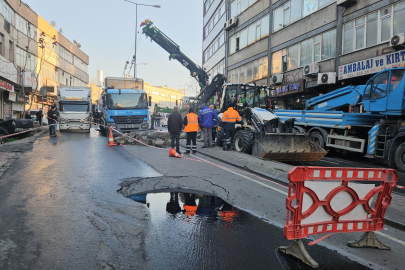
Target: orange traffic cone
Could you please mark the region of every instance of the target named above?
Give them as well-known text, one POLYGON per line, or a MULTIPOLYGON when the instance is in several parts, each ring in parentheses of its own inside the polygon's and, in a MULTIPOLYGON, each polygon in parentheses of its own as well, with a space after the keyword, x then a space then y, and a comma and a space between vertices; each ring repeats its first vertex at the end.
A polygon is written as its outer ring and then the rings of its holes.
POLYGON ((113 134, 112 128, 110 125, 110 128, 108 142, 107 146, 115 146, 118 145, 114 143, 113 134))
POLYGON ((175 157, 182 158, 182 156, 178 154, 175 148, 173 148, 169 150, 169 157, 175 157))

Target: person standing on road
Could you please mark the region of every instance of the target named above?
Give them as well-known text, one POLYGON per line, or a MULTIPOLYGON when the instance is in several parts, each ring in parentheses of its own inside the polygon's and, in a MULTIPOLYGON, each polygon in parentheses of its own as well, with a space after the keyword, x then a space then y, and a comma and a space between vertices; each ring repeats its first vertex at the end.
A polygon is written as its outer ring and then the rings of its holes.
POLYGON ((183 122, 181 116, 178 112, 178 107, 174 107, 173 111, 174 112, 170 114, 168 121, 168 131, 171 137, 171 147, 174 148, 176 144, 176 150, 178 154, 182 154, 180 152, 179 145, 180 133, 182 129, 183 125, 183 122))
POLYGON ((27 119, 32 119, 31 111, 29 109, 26 113, 24 118, 27 119))
POLYGON ((228 105, 228 109, 224 113, 222 117, 223 126, 225 134, 225 143, 223 144, 223 148, 226 152, 226 150, 231 150, 231 133, 235 130, 235 126, 236 122, 240 122, 241 118, 239 114, 235 109, 234 111, 233 104, 231 103, 229 104, 228 105))
POLYGON ((194 113, 194 109, 191 107, 189 108, 189 112, 184 118, 183 123, 185 127, 184 128, 185 133, 186 131, 187 137, 187 143, 186 145, 187 149, 185 153, 186 154, 190 154, 190 151, 192 148, 193 154, 196 154, 197 147, 196 144, 196 140, 198 129, 199 131, 198 116, 194 113), (192 141, 193 145, 190 145, 192 141))
POLYGON ((215 146, 216 134, 217 129, 218 125, 217 119, 218 113, 218 112, 215 108, 213 104, 210 104, 209 108, 213 111, 213 119, 212 136, 212 146, 215 146))
POLYGON ((50 110, 49 110, 47 114, 48 118, 49 129, 50 133, 50 137, 54 137, 56 136, 56 132, 57 116, 56 107, 54 106, 52 106, 50 110))
POLYGON ((158 112, 156 116, 156 126, 159 127, 160 127, 161 119, 162 118, 160 112, 158 112))
POLYGON ((200 126, 202 130, 204 138, 204 145, 202 148, 212 147, 212 128, 214 124, 213 121, 214 115, 213 111, 204 104, 202 109, 199 114, 198 118, 200 126))
POLYGON ((40 127, 42 127, 42 123, 43 113, 42 108, 39 108, 39 110, 36 114, 36 119, 39 123, 40 127))

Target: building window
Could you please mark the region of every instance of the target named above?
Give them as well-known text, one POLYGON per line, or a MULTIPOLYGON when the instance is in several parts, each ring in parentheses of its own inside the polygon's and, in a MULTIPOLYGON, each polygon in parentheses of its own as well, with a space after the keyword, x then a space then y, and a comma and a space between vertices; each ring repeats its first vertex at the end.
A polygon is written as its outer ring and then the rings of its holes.
POLYGON ((230 83, 246 83, 262 79, 267 78, 268 72, 268 60, 267 56, 251 62, 233 70, 229 71, 230 76, 230 83))
POLYGON ((212 42, 210 46, 205 50, 204 55, 204 63, 225 43, 225 33, 223 32, 221 32, 219 36, 212 42))
POLYGON ((218 23, 220 19, 225 13, 225 3, 222 3, 222 4, 216 11, 212 17, 208 22, 206 27, 205 27, 203 32, 204 34, 204 39, 208 37, 209 33, 213 30, 214 26, 218 23))
POLYGON ((9 41, 9 59, 12 63, 14 60, 14 55, 13 42, 11 41, 9 41))
POLYGON ((15 18, 15 13, 13 9, 8 5, 6 1, 0 1, 3 3, 0 3, 1 14, 3 15, 5 20, 6 20, 14 26, 15 25, 14 16, 15 18), (1 6, 2 4, 2 8, 1 6))
POLYGON ((269 15, 266 15, 250 25, 243 29, 239 32, 230 37, 230 43, 229 54, 232 54, 239 50, 240 50, 266 37, 269 35, 269 15))
POLYGON ((366 16, 367 23, 366 32, 366 47, 368 47, 376 45, 378 42, 378 30, 377 32, 378 26, 378 12, 374 12, 366 16))
POLYGON ((289 47, 273 53, 272 56, 272 66, 271 70, 273 75, 285 72, 285 71, 295 69, 312 63, 334 58, 336 54, 336 29, 330 31, 322 33, 322 34, 306 40, 289 47))
POLYGON ((405 1, 403 1, 386 7, 374 12, 358 18, 345 24, 344 23, 343 38, 343 54, 347 54, 356 50, 360 50, 369 47, 382 43, 388 42, 393 35, 405 32, 405 1))
POLYGON ((396 35, 394 34, 404 33, 405 31, 405 1, 393 5, 395 6, 394 7, 394 11, 393 26, 393 34, 396 35))
POLYGON ((230 7, 231 13, 231 17, 237 16, 259 0, 235 0, 231 2, 230 7))
POLYGON ((4 56, 4 35, 0 33, 0 55, 4 56))
POLYGON ((336 2, 336 0, 291 0, 284 5, 273 11, 273 32, 277 31, 302 18, 309 15, 318 10, 332 3, 336 2))
POLYGON ((36 67, 36 56, 32 55, 33 54, 28 53, 28 56, 26 51, 18 47, 16 47, 16 62, 15 60, 16 65, 22 68, 26 71, 35 71, 36 67))

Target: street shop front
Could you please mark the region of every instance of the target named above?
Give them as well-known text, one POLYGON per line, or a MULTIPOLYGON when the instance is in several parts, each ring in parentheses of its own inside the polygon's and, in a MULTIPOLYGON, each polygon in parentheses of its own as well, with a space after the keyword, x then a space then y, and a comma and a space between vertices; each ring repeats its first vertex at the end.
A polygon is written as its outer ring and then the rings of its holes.
POLYGON ((269 94, 272 107, 272 109, 276 109, 303 110, 305 107, 305 101, 317 95, 314 92, 306 91, 305 84, 303 79, 299 79, 299 80, 291 82, 287 84, 279 85, 272 85, 271 89, 269 94))

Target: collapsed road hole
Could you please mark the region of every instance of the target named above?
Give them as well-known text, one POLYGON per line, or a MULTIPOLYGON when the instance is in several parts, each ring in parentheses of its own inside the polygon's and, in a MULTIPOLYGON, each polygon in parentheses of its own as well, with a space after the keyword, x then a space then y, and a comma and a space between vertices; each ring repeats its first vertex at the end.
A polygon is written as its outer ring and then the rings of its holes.
MULTIPOLYGON (((166 189, 147 192, 140 194, 126 194, 127 198, 146 206, 150 213, 149 227, 145 228, 144 247, 151 269, 178 269, 180 265, 187 265, 186 269, 304 269, 313 269, 294 258, 277 251, 278 246, 287 245, 293 243, 284 238, 282 229, 266 222, 259 218, 247 212, 233 206, 222 199, 206 192, 184 189, 166 189)), ((320 269, 370 269, 322 246, 316 245, 307 249, 320 265, 320 269)), ((310 242, 304 240, 304 244, 310 242)))

